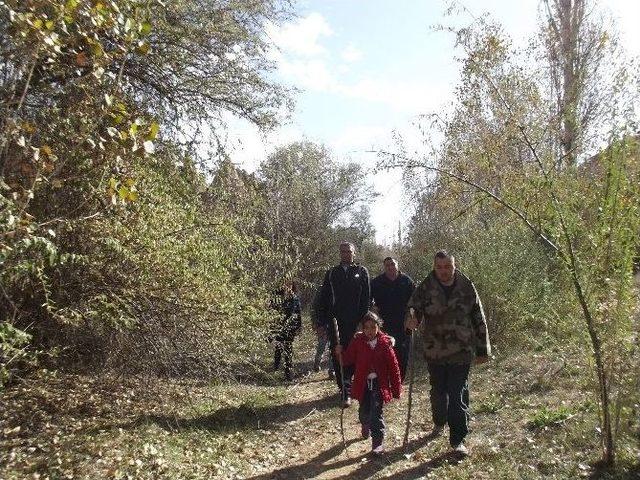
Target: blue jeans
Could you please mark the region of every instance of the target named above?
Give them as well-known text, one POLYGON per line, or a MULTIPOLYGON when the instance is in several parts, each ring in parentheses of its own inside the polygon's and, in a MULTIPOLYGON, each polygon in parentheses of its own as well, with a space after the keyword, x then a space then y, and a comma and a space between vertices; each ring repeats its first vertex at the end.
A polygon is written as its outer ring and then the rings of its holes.
POLYGON ((439 426, 449 425, 451 447, 455 446, 462 442, 468 433, 469 409, 469 401, 468 378, 471 363, 459 364, 443 364, 428 362, 428 367, 431 388, 430 395, 433 423, 439 426))
POLYGON ((359 406, 358 414, 360 423, 368 425, 371 433, 372 443, 372 448, 375 448, 382 444, 384 438, 385 426, 383 415, 383 402, 377 378, 367 380, 367 387, 365 390, 364 397, 359 406))

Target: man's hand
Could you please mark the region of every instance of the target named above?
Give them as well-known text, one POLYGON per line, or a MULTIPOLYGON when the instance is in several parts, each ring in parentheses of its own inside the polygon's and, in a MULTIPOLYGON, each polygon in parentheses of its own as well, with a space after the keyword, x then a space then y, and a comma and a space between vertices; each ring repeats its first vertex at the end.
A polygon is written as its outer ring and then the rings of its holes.
POLYGON ((477 356, 474 363, 477 365, 486 363, 489 361, 489 357, 487 356, 477 356))
POLYGON ((405 329, 408 330, 415 330, 418 326, 418 320, 417 320, 414 308, 409 308, 409 311, 406 319, 405 320, 405 329))
POLYGON ((410 317, 406 320, 405 324, 405 328, 409 330, 413 330, 417 329, 418 325, 417 319, 414 317, 410 317))

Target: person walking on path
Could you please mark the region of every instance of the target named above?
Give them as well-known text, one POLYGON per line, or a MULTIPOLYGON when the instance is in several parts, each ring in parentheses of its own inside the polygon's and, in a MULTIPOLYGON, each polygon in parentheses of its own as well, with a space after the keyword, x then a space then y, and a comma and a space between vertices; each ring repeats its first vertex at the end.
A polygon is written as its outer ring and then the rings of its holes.
POLYGON ((293 379, 293 341, 296 335, 301 330, 301 304, 296 292, 296 284, 292 281, 286 281, 281 289, 276 292, 272 300, 272 309, 276 310, 278 316, 272 332, 272 338, 275 344, 274 357, 274 371, 278 371, 283 356, 285 378, 289 381, 293 379))
MULTIPOLYGON (((318 311, 320 323, 326 326, 329 337, 334 366, 337 366, 337 359, 335 355, 335 347, 338 343, 338 337, 341 346, 346 348, 353 337, 360 321, 367 312, 370 304, 370 292, 369 275, 366 268, 355 263, 355 246, 348 242, 342 242, 340 246, 340 264, 328 270, 325 275, 319 294, 318 311), (335 318, 338 332, 332 327, 335 318)), ((342 375, 335 375, 340 390, 344 408, 351 405, 351 378, 353 374, 353 368, 347 367, 343 369, 342 375)))
POLYGON ((385 426, 383 415, 383 404, 388 403, 393 398, 399 399, 401 394, 401 382, 399 366, 392 345, 391 339, 380 330, 382 319, 373 312, 369 311, 361 321, 362 331, 355 334, 345 351, 340 344, 336 346, 336 356, 343 366, 352 365, 356 366, 352 388, 352 395, 359 403, 358 414, 361 425, 361 434, 364 439, 371 437, 373 455, 380 455, 384 453, 383 445, 385 426))
MULTIPOLYGON (((318 304, 320 296, 318 293, 314 299, 311 310, 311 321, 316 333, 317 339, 313 368, 318 373, 321 369, 321 364, 324 353, 329 343, 329 335, 327 327, 319 321, 318 310, 318 304)), ((329 378, 335 378, 335 371, 331 351, 329 351, 328 368, 328 374, 329 378)))
POLYGON ((464 455, 469 453, 464 441, 468 433, 469 404, 468 376, 472 362, 478 364, 488 361, 491 350, 485 317, 480 299, 472 281, 455 267, 455 257, 442 249, 435 254, 433 271, 419 284, 408 303, 409 307, 415 309, 416 315, 407 318, 407 327, 414 330, 420 325, 430 379, 430 396, 434 428, 431 436, 442 434, 445 425, 449 425, 449 439, 451 447, 458 453, 464 455))
POLYGON ((371 295, 374 306, 383 321, 383 330, 395 339, 394 349, 398 360, 402 379, 404 380, 407 366, 409 350, 409 337, 406 332, 405 322, 408 302, 415 289, 415 283, 410 277, 400 271, 397 260, 391 257, 386 257, 383 262, 384 272, 376 277, 371 282, 371 295))

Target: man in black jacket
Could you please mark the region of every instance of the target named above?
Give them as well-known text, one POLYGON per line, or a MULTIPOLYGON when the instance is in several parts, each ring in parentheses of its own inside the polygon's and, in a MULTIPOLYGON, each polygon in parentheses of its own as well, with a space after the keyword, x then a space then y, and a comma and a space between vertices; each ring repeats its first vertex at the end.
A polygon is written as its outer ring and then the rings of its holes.
MULTIPOLYGON (((329 336, 334 365, 338 365, 335 349, 337 341, 333 323, 334 317, 337 321, 340 344, 345 349, 353 337, 360 321, 368 310, 370 302, 370 292, 369 275, 366 268, 354 263, 355 253, 355 246, 348 242, 342 242, 340 246, 340 264, 328 270, 325 276, 319 293, 318 314, 320 322, 326 325, 329 336)), ((343 378, 336 374, 337 383, 342 393, 343 404, 348 407, 351 403, 350 391, 353 372, 353 367, 345 367, 343 371, 343 378)))
POLYGON ((415 283, 411 278, 399 270, 397 260, 391 257, 386 257, 383 263, 385 272, 371 280, 371 295, 377 310, 383 321, 383 330, 389 335, 395 338, 394 349, 400 366, 401 376, 404 380, 408 359, 408 337, 405 331, 405 317, 407 310, 407 304, 415 288, 415 283))

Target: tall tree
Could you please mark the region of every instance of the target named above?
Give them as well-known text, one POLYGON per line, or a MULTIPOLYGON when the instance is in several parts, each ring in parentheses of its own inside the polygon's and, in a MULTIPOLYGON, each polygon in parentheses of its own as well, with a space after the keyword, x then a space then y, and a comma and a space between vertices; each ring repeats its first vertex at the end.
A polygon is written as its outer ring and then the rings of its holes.
POLYGON ((264 226, 266 236, 274 245, 288 252, 290 268, 301 274, 304 280, 311 282, 335 259, 337 242, 350 239, 341 237, 347 233, 345 227, 351 227, 352 241, 357 242, 356 237, 368 237, 370 232, 360 233, 364 229, 371 229, 368 223, 368 211, 359 209, 371 196, 365 173, 358 164, 339 162, 326 147, 307 141, 300 141, 279 148, 262 163, 258 176, 263 183, 268 208, 264 226))
POLYGON ((604 98, 599 93, 602 71, 606 68, 605 61, 613 59, 607 52, 611 47, 611 33, 606 30, 601 19, 596 18, 595 2, 588 0, 543 0, 545 12, 543 22, 542 39, 546 53, 553 106, 553 124, 557 133, 556 143, 558 147, 556 169, 575 167, 586 146, 584 137, 589 134, 600 112, 604 98))

